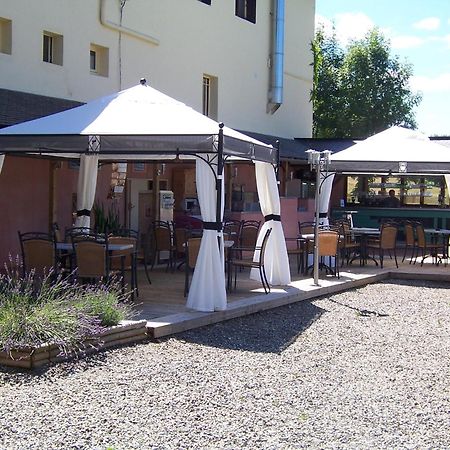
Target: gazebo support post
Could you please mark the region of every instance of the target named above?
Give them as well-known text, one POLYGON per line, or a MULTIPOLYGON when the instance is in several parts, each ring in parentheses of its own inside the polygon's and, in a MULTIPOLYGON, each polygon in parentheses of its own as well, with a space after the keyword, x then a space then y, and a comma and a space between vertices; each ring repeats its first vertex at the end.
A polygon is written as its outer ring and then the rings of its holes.
MULTIPOLYGON (((219 127, 218 141, 217 158, 217 167, 216 190, 217 195, 216 216, 216 220, 217 224, 222 223, 222 188, 223 182, 224 160, 224 145, 223 130, 224 124, 220 122, 219 127)), ((220 238, 218 238, 219 245, 220 247, 220 238)), ((220 230, 221 232, 222 227, 221 225, 220 230)))

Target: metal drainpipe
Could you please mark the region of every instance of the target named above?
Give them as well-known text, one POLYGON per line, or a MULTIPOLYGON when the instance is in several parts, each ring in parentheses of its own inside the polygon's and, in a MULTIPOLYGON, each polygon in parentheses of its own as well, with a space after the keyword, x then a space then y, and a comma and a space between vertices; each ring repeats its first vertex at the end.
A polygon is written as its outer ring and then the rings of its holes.
POLYGON ((283 85, 284 63, 284 40, 285 6, 285 0, 273 0, 272 38, 271 72, 271 80, 269 92, 269 99, 267 107, 267 113, 274 114, 283 102, 283 85))
POLYGON ((135 38, 143 40, 150 43, 154 45, 159 45, 160 41, 156 38, 152 36, 134 29, 129 28, 124 26, 120 23, 120 24, 115 23, 109 20, 106 16, 106 10, 105 0, 100 0, 100 7, 99 5, 100 13, 100 23, 104 26, 110 29, 126 34, 135 38))

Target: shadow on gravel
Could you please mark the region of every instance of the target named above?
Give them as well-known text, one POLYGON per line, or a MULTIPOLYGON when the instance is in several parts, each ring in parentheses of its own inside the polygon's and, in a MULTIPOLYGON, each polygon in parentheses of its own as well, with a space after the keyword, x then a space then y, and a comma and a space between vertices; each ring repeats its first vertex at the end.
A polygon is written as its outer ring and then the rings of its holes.
POLYGON ((246 316, 188 331, 172 337, 191 343, 220 348, 253 352, 276 353, 281 353, 292 343, 313 323, 321 317, 325 310, 307 301, 297 303, 246 316))
POLYGON ((331 298, 328 298, 329 301, 333 303, 355 311, 359 316, 364 317, 386 317, 390 316, 388 314, 370 310, 365 309, 361 309, 344 303, 338 301, 331 298))

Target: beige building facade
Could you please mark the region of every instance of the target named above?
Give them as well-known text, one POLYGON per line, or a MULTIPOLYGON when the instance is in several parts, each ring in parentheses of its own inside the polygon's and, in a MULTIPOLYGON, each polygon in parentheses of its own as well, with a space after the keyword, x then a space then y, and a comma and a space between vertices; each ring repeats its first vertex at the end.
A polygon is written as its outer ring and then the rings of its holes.
POLYGON ((205 82, 210 84, 210 116, 235 128, 285 137, 309 137, 311 132, 312 110, 309 97, 312 86, 312 74, 310 45, 314 30, 314 0, 284 0, 284 33, 283 104, 273 115, 267 111, 273 57, 272 53, 273 13, 277 0, 210 0, 87 0, 83 1, 63 0, 0 0, 0 88, 83 102, 135 85, 142 76, 154 87, 203 112, 205 82))
MULTIPOLYGON (((312 128, 312 107, 309 100, 312 87, 312 57, 310 46, 314 33, 315 0, 0 0, 0 128, 60 111, 136 85, 142 77, 153 87, 230 127, 259 135, 271 144, 278 138, 283 138, 282 153, 293 147, 288 158, 297 153, 294 137, 310 137, 312 128)), ((76 164, 6 156, 0 179, 0 190, 5 193, 0 200, 0 207, 7 219, 0 223, 0 263, 19 252, 17 231, 46 231, 56 221, 62 231, 72 225, 75 212, 78 172, 76 164)), ((145 232, 158 213, 158 190, 172 190, 175 194, 175 220, 185 216, 187 203, 195 196, 195 172, 189 165, 129 163, 125 193, 118 197, 110 196, 111 166, 100 167, 95 201, 107 210, 119 211, 121 224, 145 232)), ((259 215, 253 165, 227 167, 226 216, 259 215)), ((293 217, 285 226, 295 232, 297 220, 297 198, 287 199, 290 208, 284 207, 283 217, 293 217)), ((280 171, 282 196, 293 172, 284 162, 280 171)))

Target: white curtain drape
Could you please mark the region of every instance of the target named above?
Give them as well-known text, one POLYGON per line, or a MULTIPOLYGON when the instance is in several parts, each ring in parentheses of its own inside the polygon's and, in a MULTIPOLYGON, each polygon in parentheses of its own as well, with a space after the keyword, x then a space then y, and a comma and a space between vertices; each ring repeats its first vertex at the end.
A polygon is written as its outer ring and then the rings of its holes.
MULTIPOLYGON (((269 238, 266 249, 264 266, 269 284, 274 285, 288 285, 291 281, 289 263, 284 233, 280 220, 267 220, 261 228, 258 237, 257 246, 261 245, 267 229, 272 227, 272 232, 269 238)), ((281 211, 278 187, 275 172, 273 166, 269 163, 256 161, 255 165, 257 188, 262 213, 265 217, 271 215, 280 216, 281 211)), ((251 269, 250 278, 259 281, 260 278, 258 269, 251 269)), ((255 259, 259 256, 255 251, 255 259)))
POLYGON ((92 209, 95 197, 98 169, 98 154, 85 154, 80 156, 80 166, 78 179, 77 196, 77 214, 81 214, 76 218, 75 225, 77 227, 90 227, 90 217, 88 214, 92 209))
POLYGON ((320 216, 319 221, 319 225, 329 225, 329 220, 328 215, 329 209, 329 205, 333 182, 335 175, 334 173, 321 172, 320 177, 321 181, 319 195, 319 214, 320 216))
MULTIPOLYGON (((197 261, 188 294, 187 307, 199 311, 209 312, 225 310, 227 306, 226 290, 224 266, 223 233, 215 230, 204 229, 197 261), (220 238, 220 248, 217 242, 220 238)), ((213 171, 209 165, 201 159, 196 158, 196 182, 198 198, 203 222, 216 222, 217 193, 216 188, 216 180, 213 171)), ((221 222, 223 219, 223 177, 222 181, 222 201, 221 222)), ((213 165, 214 172, 217 173, 217 166, 213 165)), ((210 159, 216 155, 208 155, 210 159)))
POLYGON ((0 154, 0 174, 1 172, 3 167, 5 156, 4 154, 0 154))

